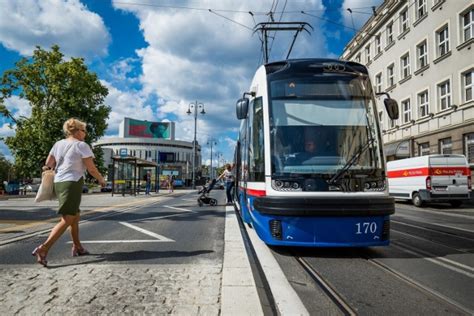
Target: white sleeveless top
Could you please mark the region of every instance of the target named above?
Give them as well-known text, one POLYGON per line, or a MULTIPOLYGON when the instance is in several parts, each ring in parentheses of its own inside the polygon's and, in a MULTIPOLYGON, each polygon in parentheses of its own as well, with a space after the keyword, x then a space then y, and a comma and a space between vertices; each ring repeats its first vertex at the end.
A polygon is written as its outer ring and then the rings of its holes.
POLYGON ((49 154, 55 158, 57 166, 63 157, 62 163, 56 171, 54 182, 77 181, 82 177, 83 177, 86 170, 86 167, 82 160, 83 158, 94 157, 94 155, 89 145, 84 142, 77 140, 71 140, 63 139, 54 144, 49 154))

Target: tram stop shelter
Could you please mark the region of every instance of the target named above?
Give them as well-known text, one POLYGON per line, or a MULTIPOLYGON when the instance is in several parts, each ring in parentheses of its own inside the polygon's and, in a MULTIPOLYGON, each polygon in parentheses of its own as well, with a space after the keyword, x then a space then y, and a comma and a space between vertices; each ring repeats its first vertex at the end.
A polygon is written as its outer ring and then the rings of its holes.
POLYGON ((159 192, 159 163, 141 159, 131 156, 112 156, 112 170, 110 170, 112 185, 112 196, 115 194, 121 194, 124 196, 125 194, 136 195, 140 193, 140 191, 145 191, 146 181, 144 178, 147 171, 151 171, 151 192, 159 192))

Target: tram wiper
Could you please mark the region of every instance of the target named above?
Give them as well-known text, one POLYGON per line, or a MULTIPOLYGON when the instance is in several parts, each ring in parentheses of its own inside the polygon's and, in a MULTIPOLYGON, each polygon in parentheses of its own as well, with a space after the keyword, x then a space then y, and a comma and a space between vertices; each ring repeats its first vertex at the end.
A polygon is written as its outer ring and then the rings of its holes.
POLYGON ((336 184, 337 180, 348 171, 365 151, 374 143, 375 139, 371 137, 365 145, 359 148, 359 149, 347 162, 332 178, 327 181, 328 184, 332 185, 336 184))

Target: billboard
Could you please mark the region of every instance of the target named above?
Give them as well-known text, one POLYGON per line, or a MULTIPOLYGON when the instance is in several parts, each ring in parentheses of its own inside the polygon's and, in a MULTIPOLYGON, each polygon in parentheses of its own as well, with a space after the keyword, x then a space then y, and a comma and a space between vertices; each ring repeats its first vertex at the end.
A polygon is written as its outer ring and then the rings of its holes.
POLYGON ((155 138, 166 139, 171 139, 171 122, 152 122, 133 119, 128 119, 128 136, 135 137, 155 138))

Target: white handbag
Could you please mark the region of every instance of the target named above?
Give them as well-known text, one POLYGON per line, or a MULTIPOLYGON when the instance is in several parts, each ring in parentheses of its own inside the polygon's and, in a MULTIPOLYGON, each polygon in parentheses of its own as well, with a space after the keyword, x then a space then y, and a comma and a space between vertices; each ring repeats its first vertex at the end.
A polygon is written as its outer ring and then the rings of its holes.
POLYGON ((55 198, 54 189, 54 183, 55 171, 53 170, 47 170, 42 173, 42 179, 37 194, 35 198, 35 202, 39 202, 47 200, 51 200, 55 198))
MULTIPOLYGON (((47 200, 53 200, 56 196, 54 190, 54 184, 55 170, 45 170, 42 174, 42 178, 41 183, 35 198, 35 202, 39 202, 47 200)), ((64 154, 60 159, 55 169, 57 170, 61 164, 62 164, 67 153, 74 143, 73 142, 66 150, 64 154)))

